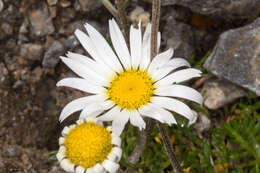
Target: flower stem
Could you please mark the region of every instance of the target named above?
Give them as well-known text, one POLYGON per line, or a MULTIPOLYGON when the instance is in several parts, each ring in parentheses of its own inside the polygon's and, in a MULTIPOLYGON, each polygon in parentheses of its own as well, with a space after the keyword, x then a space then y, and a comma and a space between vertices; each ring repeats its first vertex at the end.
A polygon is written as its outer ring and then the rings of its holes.
POLYGON ((111 3, 109 0, 101 0, 103 4, 108 10, 115 18, 118 18, 118 12, 115 8, 111 3))
POLYGON ((157 51, 157 44, 158 40, 157 35, 159 28, 160 12, 161 4, 161 0, 153 0, 152 15, 152 23, 151 40, 151 51, 150 56, 151 54, 151 59, 152 59, 156 56, 158 52, 157 51))
POLYGON ((129 44, 129 25, 126 12, 125 10, 124 3, 122 0, 115 0, 115 3, 117 7, 118 11, 118 17, 122 25, 124 31, 125 37, 126 41, 127 39, 128 46, 129 44))
POLYGON ((173 149, 172 144, 171 146, 169 135, 165 127, 162 123, 158 122, 157 122, 162 138, 162 140, 164 144, 164 146, 166 153, 167 154, 175 173, 181 173, 183 172, 179 163, 178 162, 173 149))
MULTIPOLYGON (((137 143, 130 156, 128 157, 127 162, 128 164, 135 165, 139 160, 142 153, 145 148, 147 141, 147 139, 152 130, 154 126, 154 121, 152 119, 148 118, 145 119, 147 125, 146 129, 141 131, 138 136, 137 143)), ((124 173, 129 173, 133 172, 133 168, 127 168, 125 172, 124 170, 124 173)))

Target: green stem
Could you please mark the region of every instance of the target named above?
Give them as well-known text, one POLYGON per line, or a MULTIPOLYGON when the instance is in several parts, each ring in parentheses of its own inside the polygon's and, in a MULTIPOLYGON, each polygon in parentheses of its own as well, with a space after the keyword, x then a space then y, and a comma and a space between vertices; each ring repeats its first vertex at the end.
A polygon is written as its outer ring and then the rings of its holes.
POLYGON ((157 122, 162 138, 163 144, 164 142, 164 147, 167 155, 170 160, 172 166, 175 173, 181 173, 183 172, 179 163, 178 162, 173 149, 172 144, 171 146, 169 135, 165 127, 162 123, 158 122, 157 122))

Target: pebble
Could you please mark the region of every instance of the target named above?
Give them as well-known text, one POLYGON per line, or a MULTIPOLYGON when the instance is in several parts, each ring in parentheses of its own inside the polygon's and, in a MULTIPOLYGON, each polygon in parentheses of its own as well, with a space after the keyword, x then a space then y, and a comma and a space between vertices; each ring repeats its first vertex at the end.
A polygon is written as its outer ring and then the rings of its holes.
POLYGON ((48 68, 53 68, 58 64, 60 60, 59 56, 63 55, 65 51, 65 48, 64 47, 59 41, 55 40, 45 53, 44 56, 42 64, 43 67, 48 68))
POLYGON ((56 5, 58 1, 59 0, 47 0, 48 5, 51 6, 56 5))
POLYGON ((202 92, 201 90, 204 100, 204 106, 210 109, 215 110, 224 106, 225 105, 230 103, 237 99, 245 96, 246 94, 244 90, 242 88, 235 85, 227 81, 218 79, 214 79, 212 80, 206 81, 203 87, 202 92))
POLYGON ((0 0, 0 13, 4 8, 4 4, 2 0, 0 0))
POLYGON ((53 33, 55 30, 52 20, 51 16, 49 13, 49 11, 47 6, 44 2, 40 9, 35 10, 30 13, 29 18, 31 26, 31 30, 34 35, 39 36, 44 36, 53 33))
POLYGON ((43 52, 43 46, 40 44, 30 43, 26 43, 28 44, 22 44, 21 47, 20 51, 20 55, 29 60, 35 61, 36 60, 40 60, 43 52))
POLYGON ((99 0, 79 0, 79 3, 82 10, 86 12, 92 11, 96 10, 102 6, 102 2, 99 0))
POLYGON ((60 3, 61 7, 66 8, 71 6, 71 1, 67 0, 60 0, 60 3))
POLYGON ((6 149, 6 152, 7 156, 12 157, 17 157, 21 156, 22 153, 21 152, 18 147, 10 145, 10 147, 9 145, 6 149))

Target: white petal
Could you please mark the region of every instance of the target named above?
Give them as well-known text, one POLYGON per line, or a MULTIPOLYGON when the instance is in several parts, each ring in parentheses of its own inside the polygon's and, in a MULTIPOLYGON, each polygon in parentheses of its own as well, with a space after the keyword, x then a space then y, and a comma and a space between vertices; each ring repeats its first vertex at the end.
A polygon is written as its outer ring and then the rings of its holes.
POLYGON ((109 101, 103 101, 99 103, 94 103, 86 106, 83 110, 80 115, 80 118, 92 117, 96 117, 106 110, 111 108, 114 104, 112 102, 108 100, 109 101))
POLYGON ((96 49, 101 57, 102 57, 104 62, 115 71, 119 72, 122 71, 122 67, 117 57, 102 35, 94 28, 91 25, 87 24, 85 26, 90 38, 91 38, 92 41, 96 48, 96 49))
POLYGON ((74 167, 75 165, 71 163, 70 163, 68 159, 63 159, 60 163, 61 168, 68 172, 74 172, 75 171, 74 167))
POLYGON ((146 27, 146 29, 143 37, 142 48, 142 56, 140 64, 140 68, 144 70, 146 69, 149 64, 151 59, 150 55, 151 39, 151 25, 149 22, 146 27))
POLYGON ((203 99, 202 95, 199 92, 192 88, 186 86, 180 85, 167 85, 165 86, 160 86, 155 90, 155 94, 157 95, 164 96, 169 96, 182 98, 187 99, 193 101, 202 105, 203 99))
POLYGON ((137 111, 131 111, 130 114, 130 123, 135 126, 137 126, 140 130, 145 129, 145 127, 146 125, 144 121, 140 115, 137 111))
POLYGON ((120 147, 121 145, 121 138, 118 136, 112 133, 112 144, 120 147))
POLYGON ((122 149, 118 147, 113 147, 112 149, 112 153, 116 155, 117 157, 116 162, 119 162, 121 158, 122 154, 122 149))
POLYGON ((94 104, 92 104, 88 105, 84 108, 80 114, 80 118, 93 117, 95 117, 101 114, 104 110, 102 106, 98 103, 94 104))
POLYGON ((110 79, 108 78, 112 76, 116 73, 113 71, 107 66, 103 64, 97 62, 93 60, 86 56, 79 54, 70 52, 69 51, 66 55, 70 58, 75 60, 83 64, 89 68, 93 71, 99 74, 100 75, 105 77, 105 79, 110 79))
POLYGON ((69 58, 64 57, 60 57, 63 62, 73 71, 78 75, 83 78, 88 79, 95 79, 101 81, 106 81, 106 79, 102 76, 98 75, 97 73, 93 71, 83 64, 82 64, 79 62, 69 58))
POLYGON ((118 114, 117 114, 112 123, 112 129, 113 133, 114 133, 119 136, 120 136, 120 135, 122 132, 125 126, 128 121, 130 116, 130 112, 125 110, 121 110, 123 111, 121 112, 118 114))
POLYGON ((153 79, 155 79, 157 81, 161 79, 167 75, 172 71, 173 71, 173 68, 171 67, 164 67, 166 68, 161 68, 157 70, 153 73, 151 73, 153 79))
POLYGON ((61 112, 59 120, 62 122, 65 119, 70 115, 73 113, 78 111, 81 110, 87 106, 85 105, 87 105, 91 103, 98 102, 102 101, 103 97, 99 95, 94 95, 85 97, 77 99, 76 99, 72 101, 65 106, 61 112))
POLYGON ((190 120, 190 121, 194 119, 194 115, 192 111, 187 105, 182 102, 178 100, 173 98, 163 97, 152 97, 152 103, 159 106, 169 110, 177 113, 185 117, 190 120))
POLYGON ((97 118, 100 120, 103 121, 110 121, 114 120, 116 116, 120 114, 120 108, 119 108, 116 106, 110 110, 103 115, 97 118))
POLYGON ((93 169, 92 168, 88 168, 85 173, 95 173, 93 169))
POLYGON ((157 55, 155 57, 152 61, 149 67, 148 72, 151 73, 152 73, 157 70, 167 62, 169 61, 169 60, 173 55, 173 49, 171 48, 169 49, 168 50, 157 55))
POLYGON ((139 111, 142 116, 146 116, 152 118, 161 122, 164 123, 164 119, 162 115, 157 112, 155 107, 150 103, 146 104, 148 105, 142 106, 139 110, 139 111))
POLYGON ((59 140, 59 145, 63 145, 65 141, 65 138, 64 137, 60 137, 59 140))
POLYGON ((142 38, 141 27, 139 24, 138 29, 135 29, 131 24, 130 33, 130 46, 131 54, 132 66, 137 68, 139 64, 142 57, 142 38))
POLYGON ((186 69, 180 70, 169 75, 157 82, 156 81, 156 85, 162 86, 163 85, 170 85, 170 84, 182 82, 190 79, 196 77, 200 77, 202 72, 199 70, 193 68, 190 68, 186 69))
POLYGON ((104 88, 100 86, 98 86, 92 83, 91 82, 84 79, 78 78, 66 78, 61 80, 55 85, 58 87, 62 86, 69 87, 83 91, 88 93, 97 94, 102 93, 103 90, 104 92, 104 88))
POLYGON ((91 55, 92 58, 96 60, 96 61, 100 63, 104 63, 102 56, 99 54, 93 42, 85 33, 80 30, 77 29, 75 32, 75 34, 78 39, 87 52, 91 55))
POLYGON ((109 21, 109 30, 112 43, 117 54, 121 62, 126 69, 131 67, 131 59, 128 48, 123 35, 119 27, 116 22, 115 23, 114 19, 113 19, 109 21))
POLYGON ((93 169, 95 172, 96 173, 104 173, 104 171, 105 171, 103 166, 100 165, 102 164, 97 163, 93 168, 93 169))
POLYGON ((113 162, 109 160, 105 160, 102 164, 103 167, 110 173, 116 173, 116 172, 119 168, 120 167, 119 164, 113 162))
POLYGON ((157 39, 157 51, 158 53, 160 49, 161 39, 161 32, 158 32, 157 39))
POLYGON ((83 167, 79 166, 77 166, 76 169, 76 173, 84 173, 85 169, 83 167))
POLYGON ((176 120, 175 119, 172 114, 168 111, 155 104, 151 103, 146 107, 144 107, 139 111, 145 116, 147 116, 155 119, 160 121, 160 122, 169 124, 169 125, 173 124, 177 124, 176 120))
POLYGON ((107 159, 113 162, 115 162, 117 160, 117 156, 112 152, 111 151, 107 157, 107 159))
POLYGON ((185 67, 190 67, 190 65, 188 61, 182 58, 174 58, 172 59, 166 63, 165 63, 163 67, 172 67, 173 69, 174 70, 180 67, 187 66, 185 67))

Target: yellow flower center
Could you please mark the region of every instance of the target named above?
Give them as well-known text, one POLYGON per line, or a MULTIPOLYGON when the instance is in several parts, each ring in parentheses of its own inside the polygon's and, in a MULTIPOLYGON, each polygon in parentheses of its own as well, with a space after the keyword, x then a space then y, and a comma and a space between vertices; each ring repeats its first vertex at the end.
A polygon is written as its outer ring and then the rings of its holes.
POLYGON ((110 132, 103 127, 94 123, 95 122, 87 122, 89 123, 84 123, 77 126, 69 132, 65 139, 65 143, 66 151, 65 155, 73 164, 82 166, 84 168, 89 168, 94 166, 98 163, 102 163, 106 158, 111 151, 112 147, 111 141, 112 139, 110 132))
POLYGON ((154 92, 155 87, 154 89, 153 81, 146 71, 138 70, 126 70, 115 76, 110 84, 110 85, 107 90, 107 94, 111 101, 112 101, 117 105, 122 108, 124 108, 130 110, 136 109, 141 107, 142 106, 147 104, 150 100, 154 92))

